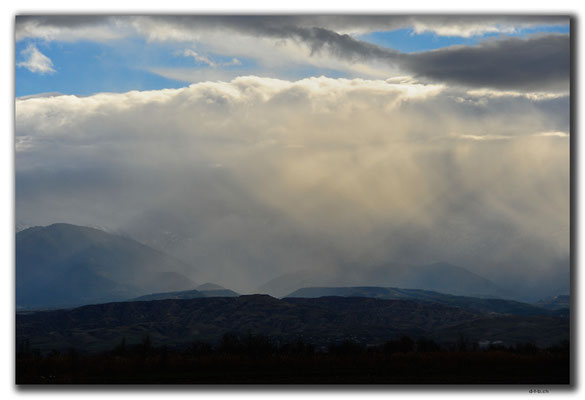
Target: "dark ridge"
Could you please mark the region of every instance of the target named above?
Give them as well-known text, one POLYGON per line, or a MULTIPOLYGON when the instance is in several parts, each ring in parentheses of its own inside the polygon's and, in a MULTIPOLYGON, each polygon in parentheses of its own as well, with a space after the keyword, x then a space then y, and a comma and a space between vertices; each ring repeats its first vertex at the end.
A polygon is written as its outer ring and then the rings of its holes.
POLYGON ((456 342, 462 332, 468 332, 469 338, 476 341, 495 340, 508 344, 519 336, 539 346, 552 345, 568 338, 568 319, 551 317, 498 316, 466 311, 460 308, 425 302, 406 300, 392 300, 352 297, 292 298, 281 300, 265 295, 247 295, 236 297, 197 298, 182 300, 173 299, 153 301, 119 302, 85 306, 69 310, 48 311, 16 315, 17 340, 27 340, 36 347, 47 350, 54 348, 76 348, 88 351, 97 351, 112 347, 124 337, 128 343, 138 343, 147 334, 156 345, 183 346, 195 340, 216 342, 227 332, 268 336, 285 341, 301 339, 317 345, 325 345, 345 340, 352 340, 365 345, 377 344, 401 335, 420 337, 440 338, 442 342, 456 342))
POLYGON ((302 298, 316 298, 326 296, 361 297, 384 299, 400 299, 436 303, 459 308, 474 312, 532 316, 559 316, 567 314, 563 310, 556 308, 547 308, 539 305, 535 305, 512 300, 492 298, 481 298, 466 296, 459 296, 426 290, 383 287, 361 286, 357 287, 310 287, 298 289, 285 298, 297 297, 302 298))

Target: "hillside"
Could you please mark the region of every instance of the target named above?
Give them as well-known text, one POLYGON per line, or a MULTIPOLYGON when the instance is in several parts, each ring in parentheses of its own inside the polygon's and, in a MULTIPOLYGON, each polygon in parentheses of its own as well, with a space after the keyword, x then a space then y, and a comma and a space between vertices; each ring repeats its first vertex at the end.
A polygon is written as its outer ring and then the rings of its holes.
POLYGON ((97 229, 67 224, 56 224, 45 227, 32 227, 16 233, 16 309, 31 308, 64 307, 126 299, 149 293, 189 289, 197 285, 185 275, 193 272, 189 266, 163 253, 128 238, 111 234, 97 229))

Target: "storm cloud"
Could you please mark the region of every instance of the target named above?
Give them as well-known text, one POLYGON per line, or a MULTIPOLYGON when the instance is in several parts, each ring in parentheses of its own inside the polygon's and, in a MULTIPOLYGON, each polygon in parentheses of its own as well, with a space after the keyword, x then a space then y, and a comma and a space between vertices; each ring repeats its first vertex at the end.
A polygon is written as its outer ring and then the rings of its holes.
POLYGON ((570 44, 568 35, 545 35, 531 37, 527 39, 517 38, 509 38, 502 40, 487 41, 475 46, 454 46, 437 50, 409 55, 404 61, 408 69, 418 76, 431 78, 435 80, 467 86, 507 89, 513 88, 528 91, 568 91, 570 71, 570 44))
POLYGON ((294 81, 242 76, 230 82, 206 82, 179 89, 92 95, 87 97, 59 96, 16 100, 16 220, 26 225, 59 222, 104 226, 113 231, 132 232, 149 244, 170 249, 193 264, 199 275, 244 293, 285 272, 336 265, 374 265, 390 261, 418 263, 448 261, 468 268, 500 283, 521 281, 518 291, 566 285, 568 277, 569 231, 569 96, 490 91, 472 91, 408 79, 377 80, 314 78, 294 81))

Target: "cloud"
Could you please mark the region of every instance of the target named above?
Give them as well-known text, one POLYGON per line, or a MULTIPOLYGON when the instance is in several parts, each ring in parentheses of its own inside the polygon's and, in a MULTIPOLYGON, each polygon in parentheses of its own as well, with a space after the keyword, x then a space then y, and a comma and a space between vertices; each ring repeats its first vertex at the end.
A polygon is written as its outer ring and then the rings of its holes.
MULTIPOLYGON (((532 35, 521 38, 503 36, 496 40, 487 40, 473 46, 455 46, 411 54, 402 53, 358 39, 357 34, 375 31, 387 31, 404 28, 413 28, 415 33, 432 32, 439 35, 468 37, 494 33, 514 33, 526 27, 564 25, 570 23, 567 16, 397 16, 340 15, 336 16, 304 15, 258 16, 201 15, 189 16, 18 16, 16 24, 16 39, 41 38, 48 40, 111 40, 127 37, 143 37, 150 41, 195 45, 202 51, 186 50, 195 61, 216 68, 220 66, 209 54, 215 54, 231 58, 230 62, 222 63, 222 67, 239 65, 238 57, 246 57, 256 61, 261 71, 268 73, 275 68, 325 68, 364 78, 386 78, 397 75, 413 75, 420 79, 476 88, 486 88, 510 91, 567 93, 569 84, 570 66, 569 36, 556 34, 532 35)), ((157 67, 173 76, 169 68, 157 67)))
POLYGON ((83 40, 88 40, 101 42, 119 39, 130 36, 134 34, 123 21, 113 17, 93 15, 52 15, 42 16, 21 15, 16 16, 15 31, 15 40, 20 41, 26 39, 41 39, 47 41, 60 41, 69 42, 83 40))
POLYGON ((454 46, 437 50, 413 54, 403 58, 406 68, 418 77, 426 77, 444 82, 475 87, 487 87, 508 90, 512 89, 530 91, 568 91, 570 72, 570 44, 568 35, 559 35, 553 34, 531 36, 527 38, 510 38, 486 41, 474 46, 454 46))
POLYGON ((474 96, 480 98, 493 97, 491 98, 506 97, 524 97, 533 101, 552 99, 564 97, 566 96, 566 94, 560 93, 538 92, 539 91, 531 92, 522 92, 507 90, 474 89, 476 90, 468 90, 467 93, 470 96, 474 96))
POLYGON ((472 140, 477 140, 481 141, 488 140, 508 140, 513 138, 512 136, 500 135, 482 135, 464 134, 460 135, 454 134, 456 135, 450 135, 452 136, 459 139, 472 140))
POLYGON ((569 249, 569 96, 536 99, 528 96, 493 96, 424 83, 411 78, 376 80, 317 78, 289 81, 248 76, 225 82, 203 82, 179 89, 87 96, 56 96, 16 100, 16 220, 29 224, 45 224, 60 221, 109 227, 129 232, 152 245, 162 247, 192 264, 209 279, 241 291, 252 290, 280 273, 338 265, 372 265, 393 261, 420 263, 442 260, 462 265, 504 284, 547 291, 552 282, 565 282, 569 249), (507 140, 472 140, 472 136, 507 140))
POLYGON ((551 16, 459 15, 445 16, 417 15, 413 16, 401 15, 247 15, 140 16, 109 16, 97 15, 39 16, 31 15, 16 17, 16 39, 21 40, 25 38, 41 38, 49 40, 77 40, 81 39, 100 40, 116 38, 138 33, 146 36, 152 40, 193 41, 200 31, 227 29, 243 33, 284 37, 293 28, 305 29, 318 27, 344 34, 361 34, 376 31, 387 31, 399 29, 411 28, 417 33, 432 32, 438 35, 467 37, 497 32, 506 33, 516 32, 520 29, 538 26, 557 26, 569 24, 568 16, 551 16))
POLYGON ((568 35, 537 35, 524 38, 507 38, 496 40, 489 40, 473 46, 453 46, 436 50, 409 54, 401 53, 357 40, 347 35, 342 35, 320 28, 294 29, 289 32, 290 37, 298 38, 309 45, 311 56, 324 52, 337 58, 352 62, 372 60, 385 62, 409 74, 435 81, 470 87, 508 89, 531 91, 568 91, 570 72, 570 44, 568 35))
POLYGON ((431 16, 419 18, 414 18, 412 24, 414 31, 419 34, 427 32, 431 32, 440 36, 449 36, 464 37, 481 36, 490 33, 503 33, 505 34, 516 33, 523 29, 539 26, 556 26, 568 24, 569 20, 568 16, 501 16, 479 15, 454 15, 452 16, 431 16))
POLYGON ((409 54, 405 54, 386 49, 326 30, 314 28, 307 31, 295 31, 294 35, 299 37, 310 46, 312 54, 324 51, 337 57, 354 62, 358 60, 371 59, 384 61, 420 78, 427 78, 436 81, 471 87, 485 87, 511 90, 512 89, 528 91, 556 91, 567 92, 569 87, 570 67, 570 44, 568 35, 537 35, 526 38, 507 38, 496 40, 489 40, 473 46, 453 46, 436 50, 409 54))
POLYGON ((196 62, 205 64, 212 68, 232 66, 238 66, 243 64, 236 58, 232 58, 229 62, 217 63, 213 61, 207 56, 198 54, 198 53, 191 49, 184 49, 183 55, 187 57, 192 57, 196 62))
POLYGON ((21 56, 25 59, 15 64, 19 67, 25 68, 34 73, 45 74, 51 74, 56 72, 54 68, 51 60, 37 49, 35 45, 30 44, 27 48, 21 51, 21 56))
MULTIPOLYGON (((371 76, 390 76, 399 72, 431 80, 475 88, 485 88, 537 92, 568 92, 570 72, 570 45, 569 36, 560 34, 532 35, 523 38, 507 37, 485 41, 473 46, 453 46, 432 51, 407 54, 359 40, 347 34, 343 34, 321 27, 308 27, 292 24, 265 22, 259 17, 235 18, 228 23, 220 19, 218 23, 229 30, 264 39, 245 45, 227 40, 225 36, 208 36, 204 27, 215 22, 212 17, 200 26, 195 24, 190 36, 206 43, 213 50, 225 54, 238 54, 243 49, 262 48, 267 38, 278 39, 277 45, 271 42, 261 54, 257 49, 255 56, 268 64, 274 56, 274 47, 286 48, 286 52, 279 59, 291 62, 319 65, 324 61, 336 60, 336 67, 357 72, 356 65, 366 64, 375 67, 370 70, 371 76)), ((181 19, 137 21, 137 25, 149 33, 150 40, 162 40, 177 39, 178 32, 188 37, 190 18, 181 19), (147 28, 154 24, 158 26, 156 30, 147 28)))
POLYGON ((184 50, 183 55, 187 57, 192 57, 196 62, 206 64, 211 67, 216 67, 216 63, 210 60, 207 56, 201 55, 200 55, 193 50, 191 49, 188 49, 184 50))
POLYGON ((241 61, 236 58, 232 58, 231 60, 222 64, 224 66, 237 66, 242 65, 241 61))
POLYGON ((152 68, 149 71, 155 74, 171 79, 186 82, 224 81, 228 81, 236 78, 244 73, 246 74, 255 72, 266 77, 271 77, 270 74, 258 70, 254 71, 249 69, 244 70, 222 69, 198 68, 152 68))

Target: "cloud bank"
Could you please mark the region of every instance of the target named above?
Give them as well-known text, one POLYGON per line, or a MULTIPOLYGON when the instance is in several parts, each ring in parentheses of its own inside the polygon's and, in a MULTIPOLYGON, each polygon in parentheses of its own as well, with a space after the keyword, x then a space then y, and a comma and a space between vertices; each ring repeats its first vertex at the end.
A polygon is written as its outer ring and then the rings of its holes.
POLYGON ((381 80, 315 78, 291 81, 248 76, 225 82, 204 82, 180 89, 93 95, 88 97, 60 96, 16 100, 16 219, 25 223, 42 225, 58 221, 107 227, 128 232, 153 245, 170 250, 195 265, 200 275, 243 292, 285 272, 336 265, 374 265, 390 261, 420 263, 442 260, 462 265, 502 284, 512 282, 520 290, 554 290, 568 283, 569 223, 569 96, 507 91, 470 91, 437 84, 426 84, 409 77, 381 80))

